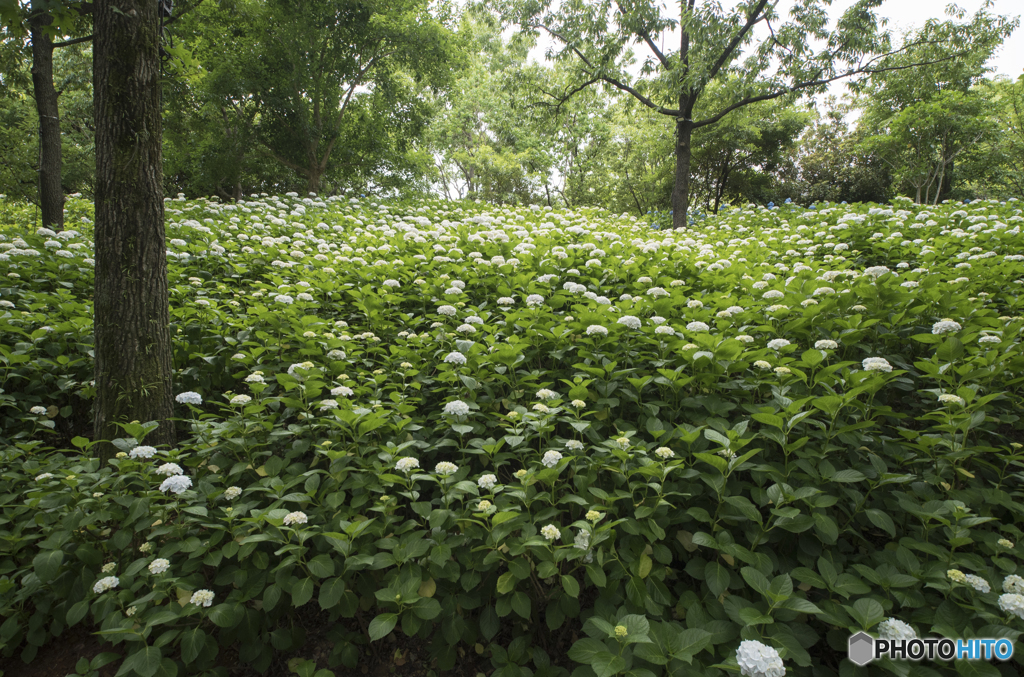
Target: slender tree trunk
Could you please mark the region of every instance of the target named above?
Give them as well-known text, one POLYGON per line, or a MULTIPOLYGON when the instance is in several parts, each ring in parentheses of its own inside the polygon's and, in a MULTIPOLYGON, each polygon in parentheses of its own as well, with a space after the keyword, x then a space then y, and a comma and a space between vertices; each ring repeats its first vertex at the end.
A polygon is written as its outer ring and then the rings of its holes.
MULTIPOLYGON (((160 81, 158 3, 146 0, 100 0, 94 0, 94 92, 96 132, 95 243, 95 284, 94 307, 96 398, 94 416, 94 435, 101 440, 124 435, 115 423, 133 421, 159 421, 160 427, 146 438, 147 445, 174 444, 172 362, 162 184, 160 81)), ((101 453, 108 458, 113 449, 106 444, 101 453)))
POLYGON ((673 228, 680 229, 688 226, 687 216, 689 201, 691 155, 692 155, 691 139, 692 135, 692 122, 681 117, 677 121, 676 133, 677 137, 675 182, 672 194, 673 222, 673 228))
POLYGON ((38 193, 43 226, 62 231, 64 220, 63 210, 64 196, 61 181, 62 158, 61 153, 61 136, 57 93, 53 83, 53 41, 43 30, 52 22, 52 17, 44 11, 41 0, 33 0, 30 11, 34 15, 30 22, 30 31, 33 61, 31 70, 36 108, 39 119, 39 166, 38 193))
POLYGON ((321 174, 318 167, 314 166, 309 169, 309 173, 307 175, 307 192, 313 192, 319 194, 320 190, 321 174))

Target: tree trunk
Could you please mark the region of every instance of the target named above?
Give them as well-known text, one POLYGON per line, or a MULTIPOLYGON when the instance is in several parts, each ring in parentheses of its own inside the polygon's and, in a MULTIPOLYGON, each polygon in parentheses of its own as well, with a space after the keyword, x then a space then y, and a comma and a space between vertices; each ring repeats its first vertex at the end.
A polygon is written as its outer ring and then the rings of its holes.
MULTIPOLYGON (((94 416, 94 436, 103 440, 124 435, 115 423, 158 421, 161 425, 145 439, 148 445, 174 445, 172 361, 162 183, 159 33, 158 3, 148 0, 118 0, 116 8, 112 0, 94 0, 94 94, 96 130, 95 243, 95 279, 94 310, 96 398, 94 416)), ((106 459, 115 450, 105 444, 100 454, 106 459)))
POLYGON ((64 196, 61 181, 62 158, 61 153, 61 136, 57 93, 53 83, 53 43, 51 37, 45 34, 44 28, 52 22, 52 17, 43 9, 40 0, 33 0, 30 11, 33 16, 30 22, 30 31, 33 61, 31 70, 36 108, 39 119, 39 163, 38 194, 43 227, 61 231, 64 223, 64 196))
POLYGON ((672 194, 673 222, 673 228, 678 229, 686 228, 688 224, 687 217, 689 202, 690 172, 692 149, 691 145, 692 129, 692 122, 681 117, 677 121, 676 167, 674 188, 672 194))

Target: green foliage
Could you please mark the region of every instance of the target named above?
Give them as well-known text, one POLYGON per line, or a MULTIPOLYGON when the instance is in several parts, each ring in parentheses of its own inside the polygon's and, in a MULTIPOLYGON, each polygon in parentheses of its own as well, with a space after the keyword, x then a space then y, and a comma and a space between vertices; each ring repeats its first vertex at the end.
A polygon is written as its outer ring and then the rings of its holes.
MULTIPOLYGON (((59 49, 54 51, 54 75, 62 126, 61 149, 63 160, 62 184, 66 192, 92 195, 95 159, 94 155, 91 66, 91 48, 87 43, 59 49)), ((36 201, 38 193, 38 118, 33 97, 31 79, 31 53, 25 49, 9 65, 13 69, 2 74, 4 86, 0 92, 0 152, 5 159, 0 165, 0 190, 10 198, 36 201)))
MULTIPOLYGON (((279 1, 267 3, 240 2, 221 7, 207 7, 189 19, 179 38, 192 48, 203 70, 194 74, 176 95, 187 113, 175 124, 173 173, 191 181, 193 166, 211 163, 199 173, 225 196, 240 197, 247 173, 260 170, 254 154, 294 173, 287 187, 300 183, 306 191, 319 192, 326 186, 375 184, 386 190, 410 181, 429 161, 416 144, 432 111, 421 95, 430 90, 436 95, 445 88, 463 56, 445 17, 436 15, 423 0, 349 2, 342 0, 279 1), (205 124, 197 130, 190 127, 190 118, 197 114, 205 124), (224 42, 223 34, 234 34, 235 40, 224 42), (247 19, 238 23, 239 12, 247 19)), ((254 189, 250 179, 244 189, 254 189)))
MULTIPOLYGON (((239 202, 168 200, 171 311, 179 392, 179 444, 171 449, 144 446, 156 423, 123 422, 117 457, 101 465, 86 437, 59 438, 70 417, 91 398, 89 227, 57 236, 30 228, 25 211, 4 212, 20 226, 0 241, 0 409, 4 415, 0 463, 0 652, 30 662, 45 643, 82 624, 116 646, 122 675, 205 674, 232 645, 241 660, 264 672, 279 652, 295 654, 298 674, 328 675, 354 669, 392 633, 410 637, 439 673, 478 646, 499 675, 653 676, 734 672, 740 641, 759 641, 778 651, 790 675, 847 675, 854 669, 843 659, 848 635, 896 617, 924 636, 1019 638, 1024 622, 1001 595, 1012 595, 1022 550, 1020 413, 1022 404, 1020 201, 922 208, 913 205, 731 210, 697 232, 653 234, 633 219, 593 209, 497 208, 471 202, 320 200, 294 195, 239 202), (325 616, 333 649, 325 665, 302 659, 301 619, 314 609, 325 616)), ((871 668, 903 676, 907 665, 882 661, 871 668)), ((934 674, 953 675, 963 668, 930 662, 934 674)))

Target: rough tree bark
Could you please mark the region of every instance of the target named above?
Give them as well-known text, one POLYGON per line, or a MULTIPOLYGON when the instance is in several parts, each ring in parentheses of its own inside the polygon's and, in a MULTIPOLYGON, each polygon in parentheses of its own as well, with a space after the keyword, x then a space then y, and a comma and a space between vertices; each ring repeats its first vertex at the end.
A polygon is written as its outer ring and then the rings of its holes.
MULTIPOLYGON (((94 97, 96 124, 95 292, 94 297, 96 399, 93 432, 98 439, 111 439, 122 434, 115 422, 158 421, 161 426, 146 438, 147 445, 174 444, 172 363, 162 181, 159 35, 158 2, 148 0, 94 0, 94 97)), ((109 444, 103 454, 112 453, 109 444)))
POLYGON ((691 120, 678 116, 676 127, 676 163, 675 180, 671 200, 673 211, 673 229, 680 229, 686 227, 690 195, 690 176, 692 152, 692 138, 693 124, 691 120))
POLYGON ((54 45, 50 36, 45 33, 45 28, 52 22, 52 18, 44 8, 41 0, 32 0, 29 22, 32 52, 32 76, 34 97, 39 120, 39 166, 38 189, 42 226, 56 230, 62 230, 64 222, 64 196, 61 181, 62 158, 61 153, 61 136, 57 93, 53 84, 53 55, 54 45))

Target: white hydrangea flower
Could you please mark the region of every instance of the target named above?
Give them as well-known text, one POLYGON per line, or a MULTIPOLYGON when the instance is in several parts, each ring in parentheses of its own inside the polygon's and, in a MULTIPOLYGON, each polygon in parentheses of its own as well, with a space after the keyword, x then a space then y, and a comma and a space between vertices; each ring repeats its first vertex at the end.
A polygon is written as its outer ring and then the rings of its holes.
POLYGON ((165 493, 169 491, 178 495, 182 494, 192 486, 192 482, 189 477, 182 475, 173 475, 164 480, 160 485, 159 490, 165 493))
POLYGON ((149 564, 148 569, 151 574, 156 575, 163 573, 169 569, 170 564, 169 560, 162 558, 158 558, 149 564))
POLYGON ((442 412, 447 415, 462 416, 469 414, 470 408, 468 404, 460 400, 456 400, 446 404, 442 412))
POLYGON ((544 299, 543 296, 535 294, 530 294, 526 300, 527 306, 535 307, 543 303, 544 299))
POLYGON ((966 575, 966 583, 981 593, 988 593, 991 589, 990 584, 984 579, 978 576, 972 574, 966 575))
POLYGON ((703 322, 699 321, 692 321, 686 325, 686 329, 691 332, 706 332, 710 330, 709 325, 703 322))
POLYGON ((338 386, 331 389, 331 395, 335 397, 343 396, 346 397, 351 397, 354 393, 352 389, 346 386, 338 386))
POLYGON ((1000 609, 1007 613, 1015 615, 1024 621, 1024 594, 1007 593, 1000 596, 998 602, 1000 609))
POLYGON ((918 638, 915 630, 908 624, 898 619, 891 617, 880 623, 878 627, 879 637, 883 639, 894 640, 906 640, 918 638))
POLYGON ((285 526, 291 526, 297 524, 306 524, 308 521, 308 516, 303 512, 299 511, 295 511, 287 514, 284 518, 283 522, 285 526))
POLYGON ((549 389, 544 388, 537 391, 536 396, 539 399, 545 400, 554 399, 558 397, 557 393, 549 389))
POLYGON ((190 603, 204 607, 210 607, 215 596, 213 592, 205 589, 202 589, 195 592, 190 599, 190 603))
POLYGON ((788 340, 780 338, 772 340, 768 342, 767 347, 773 350, 778 350, 792 344, 788 340))
POLYGON ((435 473, 443 476, 447 476, 453 474, 458 471, 458 466, 450 462, 444 461, 436 464, 434 471, 435 473))
POLYGON ((754 342, 754 337, 744 334, 736 336, 736 340, 740 341, 740 342, 749 344, 754 342))
POLYGON ((142 445, 134 448, 129 452, 129 457, 133 459, 143 458, 148 459, 153 457, 158 452, 154 447, 142 445))
POLYGON ((815 342, 814 348, 820 350, 834 350, 838 348, 838 343, 835 341, 826 339, 815 342))
POLYGON ((189 391, 178 394, 175 399, 178 403, 187 404, 198 405, 202 404, 202 397, 197 393, 190 391, 189 391))
POLYGON ((754 366, 760 369, 765 370, 770 369, 772 365, 768 362, 763 360, 759 360, 754 362, 754 366))
POLYGON ((493 474, 485 474, 478 479, 477 483, 480 488, 487 490, 492 490, 497 483, 497 477, 493 474))
POLYGON ((639 329, 641 326, 641 321, 636 316, 627 315, 620 318, 617 322, 618 324, 622 324, 626 326, 631 329, 639 329))
POLYGON ((892 371, 892 367, 885 358, 873 357, 862 360, 862 367, 867 371, 879 371, 888 373, 892 371))
POLYGON ((965 405, 965 400, 957 395, 948 393, 943 393, 938 396, 938 401, 943 404, 956 404, 961 406, 965 405))
POLYGON ((233 500, 239 497, 242 493, 242 489, 237 486, 232 486, 224 491, 224 497, 229 500, 233 500))
POLYGON ((560 537, 560 530, 552 524, 549 524, 541 528, 541 535, 545 538, 550 541, 554 541, 560 537))
POLYGON ((455 351, 447 354, 444 359, 444 362, 447 363, 459 365, 464 365, 467 361, 466 357, 460 352, 455 351))
POLYGON ((1004 592, 1009 593, 1024 595, 1024 578, 1016 574, 1012 574, 1005 577, 1002 584, 1002 588, 1004 592))
POLYGON ((667 447, 660 447, 655 450, 655 454, 660 458, 666 460, 673 458, 675 454, 674 454, 673 450, 667 447))
POLYGON ((586 330, 586 334, 589 335, 598 334, 602 336, 608 336, 608 329, 603 326, 599 325, 589 325, 586 330))
POLYGON ((933 324, 932 331, 933 334, 937 334, 954 333, 959 331, 963 328, 960 324, 950 319, 944 319, 933 324))
POLYGON ((782 660, 777 650, 760 642, 753 640, 744 640, 737 649, 736 657, 741 673, 744 677, 784 677, 786 670, 782 660))
POLYGON ((319 404, 319 412, 328 411, 339 408, 338 401, 331 399, 323 399, 319 404))
POLYGON ((155 472, 166 475, 166 476, 179 475, 184 474, 182 469, 177 463, 166 463, 156 468, 155 472))
POLYGON ((396 470, 407 473, 411 472, 412 470, 420 467, 419 461, 417 459, 410 457, 405 457, 398 460, 396 464, 396 470))
POLYGON ((541 463, 546 467, 551 468, 555 467, 562 458, 562 454, 557 451, 551 450, 544 453, 541 463))
POLYGON ((243 394, 233 396, 230 400, 230 404, 235 405, 243 405, 247 404, 251 401, 251 397, 243 394))
POLYGON ((98 580, 95 584, 93 588, 94 593, 101 594, 118 586, 119 584, 119 579, 115 576, 108 576, 98 580))

